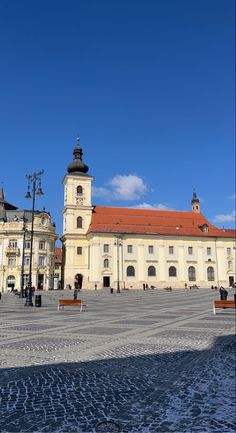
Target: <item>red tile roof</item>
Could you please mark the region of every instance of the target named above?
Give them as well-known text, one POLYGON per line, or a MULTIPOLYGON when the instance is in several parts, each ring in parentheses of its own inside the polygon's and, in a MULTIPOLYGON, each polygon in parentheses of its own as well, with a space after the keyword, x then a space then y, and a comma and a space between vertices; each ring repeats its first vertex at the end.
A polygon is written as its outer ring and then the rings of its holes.
POLYGON ((55 247, 55 263, 61 263, 62 261, 62 249, 57 247, 55 247))
POLYGON ((92 220, 89 228, 88 233, 104 233, 153 234, 167 236, 189 236, 214 237, 231 238, 235 236, 236 231, 220 229, 209 223, 203 214, 190 211, 150 210, 135 208, 120 208, 95 206, 92 215, 92 220), (204 232, 201 228, 205 223, 208 227, 208 231, 204 232))

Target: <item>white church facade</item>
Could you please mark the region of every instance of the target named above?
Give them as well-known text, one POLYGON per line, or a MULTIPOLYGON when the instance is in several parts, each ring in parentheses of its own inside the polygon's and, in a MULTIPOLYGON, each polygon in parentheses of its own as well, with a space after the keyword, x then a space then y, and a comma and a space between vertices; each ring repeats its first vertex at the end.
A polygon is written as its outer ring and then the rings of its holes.
POLYGON ((64 182, 63 233, 61 238, 63 251, 63 271, 62 275, 64 287, 68 285, 89 289, 99 289, 105 287, 112 287, 118 290, 129 289, 142 289, 144 285, 162 288, 170 286, 174 288, 196 285, 202 287, 221 286, 228 286, 235 282, 235 230, 217 228, 210 223, 201 212, 199 200, 195 192, 191 202, 192 209, 187 211, 148 210, 136 208, 125 208, 102 206, 93 206, 92 201, 92 185, 93 177, 88 174, 88 167, 82 160, 82 149, 79 140, 74 149, 74 158, 68 167, 64 182))

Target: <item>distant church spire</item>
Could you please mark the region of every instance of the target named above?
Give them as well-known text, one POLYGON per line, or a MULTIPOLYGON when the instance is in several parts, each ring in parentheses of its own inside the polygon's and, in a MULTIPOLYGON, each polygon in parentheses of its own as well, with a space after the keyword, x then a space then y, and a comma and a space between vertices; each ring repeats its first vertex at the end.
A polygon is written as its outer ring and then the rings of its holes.
POLYGON ((80 139, 78 136, 77 140, 77 144, 76 142, 73 153, 74 157, 73 161, 69 164, 67 168, 67 172, 70 174, 71 173, 85 174, 88 172, 89 168, 83 161, 82 159, 83 153, 82 149, 80 145, 80 139))
POLYGON ((0 193, 0 200, 4 200, 5 196, 4 198, 4 191, 2 186, 0 193))
POLYGON ((192 211, 196 213, 200 213, 200 202, 198 197, 197 196, 196 192, 194 190, 192 200, 191 202, 192 206, 192 211))

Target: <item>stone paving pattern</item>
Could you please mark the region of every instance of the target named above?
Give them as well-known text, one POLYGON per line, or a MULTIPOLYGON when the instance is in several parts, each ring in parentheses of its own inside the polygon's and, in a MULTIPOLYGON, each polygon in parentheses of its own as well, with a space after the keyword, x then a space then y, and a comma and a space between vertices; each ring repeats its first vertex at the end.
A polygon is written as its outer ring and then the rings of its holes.
POLYGON ((145 291, 130 290, 112 294, 107 290, 93 292, 83 290, 78 296, 87 303, 88 310, 81 313, 77 307, 65 307, 64 311, 57 311, 58 298, 73 298, 73 291, 42 292, 42 307, 24 307, 25 300, 11 294, 3 294, 0 304, 0 387, 0 429, 1 433, 20 432, 74 432, 83 433, 110 432, 139 433, 170 432, 202 433, 207 432, 235 433, 235 313, 230 310, 218 310, 215 317, 212 311, 212 301, 219 298, 218 293, 209 289, 190 290, 178 289, 169 292, 158 289, 145 291))

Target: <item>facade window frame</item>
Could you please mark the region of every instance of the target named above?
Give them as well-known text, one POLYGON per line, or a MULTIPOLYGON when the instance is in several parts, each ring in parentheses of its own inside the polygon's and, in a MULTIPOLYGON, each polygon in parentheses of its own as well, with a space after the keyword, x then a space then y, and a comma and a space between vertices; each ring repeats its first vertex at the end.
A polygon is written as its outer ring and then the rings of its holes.
POLYGON ((210 265, 207 269, 207 280, 210 281, 214 281, 215 279, 215 272, 213 267, 211 266, 210 265))
POLYGON ((132 254, 133 252, 133 245, 127 245, 127 253, 132 254))
POLYGON ((109 244, 104 244, 103 247, 103 252, 105 253, 109 253, 109 244))
POLYGON ((45 265, 46 259, 45 261, 46 257, 45 256, 39 255, 38 258, 38 266, 40 267, 44 267, 45 265))
POLYGON ((126 273, 127 277, 135 277, 135 270, 134 266, 130 265, 129 265, 126 270, 126 273))
POLYGON ((106 258, 106 260, 105 258, 103 264, 104 268, 109 268, 109 259, 106 258))
POLYGON ((177 271, 175 266, 170 266, 169 269, 169 277, 177 277, 177 271))
POLYGON ((148 267, 148 277, 155 277, 156 275, 156 270, 155 266, 152 265, 148 267))
POLYGON ((196 270, 194 266, 190 266, 188 269, 188 277, 189 281, 196 281, 196 270))
POLYGON ((83 220, 81 216, 78 216, 77 219, 77 228, 83 228, 83 220))
POLYGON ((81 246, 77 246, 77 255, 82 255, 82 247, 81 246))

